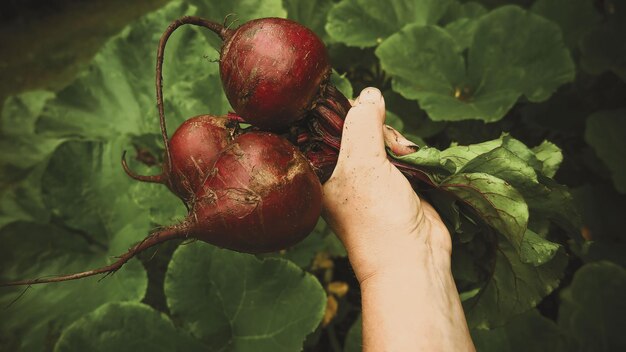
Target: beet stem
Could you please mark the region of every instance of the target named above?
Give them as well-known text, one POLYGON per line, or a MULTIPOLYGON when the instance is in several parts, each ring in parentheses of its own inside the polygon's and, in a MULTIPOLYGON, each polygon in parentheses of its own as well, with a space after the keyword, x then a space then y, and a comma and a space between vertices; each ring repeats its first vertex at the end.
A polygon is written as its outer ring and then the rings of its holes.
POLYGON ((122 155, 122 159, 121 161, 123 169, 128 176, 134 179, 142 182, 157 183, 163 184, 164 182, 163 174, 157 175, 139 175, 133 172, 128 165, 126 161, 126 151, 124 151, 122 155))
POLYGON ((187 227, 183 225, 173 227, 169 227, 153 233, 121 255, 117 261, 107 266, 91 270, 78 273, 56 276, 48 278, 40 278, 34 279, 0 283, 0 287, 18 286, 60 282, 80 279, 101 274, 111 274, 117 271, 127 262, 139 253, 149 248, 166 241, 178 238, 183 238, 187 236, 187 227))
POLYGON ((167 134, 164 110, 163 95, 163 83, 162 70, 164 58, 165 47, 168 40, 172 33, 178 28, 186 24, 194 25, 206 28, 216 33, 222 40, 226 40, 232 36, 233 30, 226 28, 222 25, 196 16, 184 16, 172 22, 161 36, 157 51, 156 76, 156 91, 158 112, 159 112, 160 127, 165 149, 165 164, 169 166, 167 174, 171 174, 172 169, 171 156, 169 148, 168 134, 167 134))

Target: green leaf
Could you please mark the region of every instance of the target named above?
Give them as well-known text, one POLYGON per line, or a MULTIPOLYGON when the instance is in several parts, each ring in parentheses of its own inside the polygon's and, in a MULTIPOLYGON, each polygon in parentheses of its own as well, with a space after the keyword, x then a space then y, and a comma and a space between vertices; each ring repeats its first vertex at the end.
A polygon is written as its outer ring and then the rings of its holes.
POLYGON ((327 44, 331 41, 331 39, 326 32, 325 27, 327 20, 328 13, 333 4, 333 0, 283 0, 283 6, 287 12, 287 17, 311 29, 327 44))
POLYGON ((442 159, 451 161, 455 167, 454 173, 458 171, 462 168, 469 162, 475 158, 496 148, 502 145, 502 139, 496 139, 487 141, 480 143, 468 145, 459 145, 453 144, 448 148, 442 151, 441 154, 442 159))
POLYGON ((620 351, 626 349, 626 335, 624 335, 622 326, 623 318, 626 313, 626 302, 624 298, 626 291, 626 269, 609 262, 599 262, 587 264, 577 271, 570 286, 562 291, 561 295, 562 303, 559 310, 558 325, 569 333, 578 343, 576 351, 620 351))
POLYGON ((461 2, 453 1, 448 8, 445 14, 441 20, 442 23, 448 24, 457 20, 467 18, 477 18, 487 13, 487 9, 481 4, 477 2, 470 1, 462 3, 461 2))
POLYGON ((468 55, 467 66, 460 51, 467 38, 458 41, 446 31, 438 27, 417 25, 407 26, 383 42, 375 51, 383 68, 393 79, 393 88, 407 98, 418 100, 422 108, 436 121, 447 120, 455 121, 469 119, 478 119, 490 122, 500 120, 523 94, 531 102, 545 101, 561 85, 574 79, 575 70, 569 52, 564 46, 559 28, 551 22, 515 6, 505 6, 492 11, 478 19, 468 55))
MULTIPOLYGON (((91 233, 91 235, 106 239, 108 234, 115 233, 132 221, 139 215, 147 215, 132 200, 128 192, 133 182, 123 171, 119 163, 123 148, 127 143, 126 138, 119 138, 106 143, 70 141, 63 144, 54 153, 42 178, 42 190, 45 202, 54 217, 58 218, 71 227, 91 233)), ((149 229, 148 225, 142 232, 144 236, 148 234, 149 229)))
POLYGON ((626 109, 620 109, 616 110, 602 111, 592 114, 587 121, 587 127, 585 133, 585 139, 588 144, 592 146, 596 153, 608 167, 610 169, 613 182, 617 190, 621 193, 626 193, 626 169, 623 158, 626 153, 626 109))
MULTIPOLYGON (((152 223, 160 225, 167 225, 182 222, 187 215, 187 211, 182 201, 166 187, 160 184, 154 184, 137 182, 132 184, 129 191, 136 207, 147 211, 150 215, 150 219, 152 223)), ((147 172, 144 174, 156 174, 156 172, 147 172)), ((143 168, 133 168, 139 172, 143 168)))
POLYGON ((530 230, 526 230, 522 244, 520 254, 520 258, 523 263, 530 264, 534 266, 540 266, 552 260, 561 246, 546 239, 540 236, 536 233, 530 230))
POLYGON ((185 0, 198 7, 198 15, 220 23, 230 14, 235 15, 238 25, 242 24, 253 19, 265 17, 286 17, 287 13, 283 7, 283 0, 241 0, 225 1, 203 0, 185 0))
POLYGON ((333 256, 343 257, 347 256, 344 246, 332 231, 326 222, 320 217, 315 229, 303 240, 294 246, 278 253, 270 253, 262 257, 274 257, 287 259, 304 269, 309 268, 316 255, 321 252, 326 252, 333 256))
POLYGON ((184 322, 184 326, 195 336, 204 342, 210 350, 223 349, 239 351, 293 351, 301 348, 305 337, 317 327, 323 315, 326 303, 325 293, 319 282, 311 275, 304 272, 289 261, 271 258, 260 260, 253 256, 220 249, 206 244, 197 243, 179 247, 170 262, 165 281, 165 291, 170 311, 184 322))
MULTIPOLYGON (((187 0, 185 1, 197 7, 196 15, 203 17, 231 28, 235 28, 251 20, 266 17, 278 17, 283 18, 288 15, 283 7, 282 0, 241 0, 225 1, 203 0, 187 0)), ((221 51, 222 41, 216 34, 207 29, 202 29, 202 34, 213 49, 210 53, 212 58, 217 59, 221 51)), ((219 83, 215 83, 215 87, 221 87, 221 80, 219 83)), ((213 65, 217 68, 217 63, 213 63, 213 65)), ((176 19, 171 17, 170 21, 176 19)), ((193 70, 188 70, 188 72, 193 72, 193 70)))
POLYGON ((476 210, 482 219, 500 233, 518 249, 522 244, 523 236, 527 229, 528 217, 528 206, 518 191, 505 181, 486 173, 467 173, 450 176, 441 182, 440 187, 454 194, 462 201, 468 204, 476 210))
POLYGON ((344 349, 343 352, 358 352, 362 351, 362 345, 363 347, 362 338, 362 318, 360 314, 358 317, 350 328, 346 337, 344 349))
POLYGON ((424 169, 429 170, 444 177, 452 174, 455 170, 455 165, 447 160, 441 157, 442 152, 435 148, 429 147, 423 147, 416 152, 402 156, 393 156, 399 160, 414 165, 419 166, 424 169))
POLYGON ((623 1, 608 0, 603 2, 604 8, 604 16, 603 23, 585 34, 580 41, 580 49, 582 54, 581 61, 581 66, 587 71, 593 74, 599 74, 607 70, 611 71, 618 75, 622 80, 626 81, 626 63, 623 58, 626 57, 626 43, 623 39, 626 32, 626 6, 623 1))
POLYGON ((471 160, 460 169, 458 173, 464 173, 483 172, 499 178, 511 184, 524 196, 526 190, 538 185, 537 175, 535 170, 510 150, 504 147, 498 147, 488 152, 482 154, 471 160))
POLYGON ((442 28, 435 26, 426 26, 415 24, 406 27, 386 40, 375 50, 384 70, 393 77, 393 89, 409 99, 417 99, 423 109, 427 111, 433 120, 446 120, 436 113, 433 114, 433 104, 445 104, 450 109, 457 109, 460 104, 454 97, 454 88, 451 84, 462 83, 465 79, 465 69, 462 56, 454 38, 442 28))
POLYGON ((483 288, 475 297, 463 302, 469 326, 482 328, 497 327, 505 324, 513 317, 529 310, 537 305, 541 299, 558 287, 559 281, 567 264, 567 257, 564 251, 558 251, 554 258, 545 264, 538 266, 523 263, 517 251, 506 241, 498 241, 496 252, 495 264, 493 272, 483 288))
POLYGON ((351 46, 367 47, 379 44, 387 37, 393 34, 408 24, 423 25, 436 23, 445 13, 451 2, 450 0, 392 0, 383 2, 368 0, 344 0, 334 5, 329 13, 326 30, 333 39, 351 46))
POLYGON ((533 148, 532 149, 537 159, 542 163, 542 167, 539 171, 548 177, 553 178, 557 171, 563 160, 563 155, 560 148, 553 143, 549 141, 543 141, 540 145, 533 148))
POLYGON ((545 165, 540 163, 531 150, 517 140, 505 136, 502 140, 503 146, 480 155, 468 162, 459 172, 463 173, 482 172, 500 178, 513 186, 522 196, 528 205, 531 215, 552 220, 577 237, 580 227, 578 214, 574 206, 573 200, 567 189, 539 173, 545 165), (535 163, 535 169, 529 165, 528 161, 535 163))
POLYGON ((177 329, 168 317, 146 305, 138 303, 110 303, 102 306, 73 323, 64 330, 55 347, 55 352, 72 351, 107 351, 130 352, 146 350, 153 351, 203 351, 202 345, 190 336, 177 329))
POLYGON ((537 310, 533 309, 514 318, 505 325, 491 330, 483 329, 472 329, 471 334, 477 351, 486 352, 523 352, 527 351, 546 352, 560 352, 571 351, 570 346, 571 341, 567 335, 552 321, 542 316, 537 310))
POLYGON ((23 175, 23 179, 19 183, 13 184, 3 188, 0 194, 0 229, 9 224, 16 221, 30 221, 44 223, 48 221, 50 213, 48 207, 44 204, 41 192, 41 177, 47 165, 44 163, 35 167, 27 174, 23 175))
POLYGON ((473 36, 478 24, 478 18, 479 18, 488 12, 485 7, 479 3, 473 2, 460 3, 455 1, 451 3, 446 14, 442 19, 442 22, 446 24, 445 27, 446 31, 456 40, 457 44, 461 50, 467 49, 470 45, 473 39, 473 36))
POLYGON ((345 74, 340 76, 334 69, 331 78, 331 82, 343 95, 349 99, 353 98, 354 94, 352 85, 348 79, 345 74))
POLYGON ((471 44, 473 40, 475 31, 478 27, 479 21, 474 18, 461 18, 445 26, 445 30, 455 39, 459 51, 467 49, 471 44))
POLYGON ((512 6, 506 6, 493 11, 481 18, 481 22, 474 36, 474 40, 468 59, 470 63, 469 74, 475 80, 479 77, 487 80, 486 90, 492 82, 494 89, 508 89, 512 85, 532 102, 546 101, 554 91, 562 84, 573 81, 575 74, 575 68, 569 52, 564 45, 560 29, 553 23, 518 7, 512 6))
POLYGON ((2 107, 0 123, 0 133, 3 135, 18 135, 33 134, 35 131, 35 123, 41 112, 46 102, 50 99, 54 97, 53 93, 46 91, 34 91, 7 98, 2 107))
POLYGON ((0 228, 12 222, 21 220, 47 222, 48 212, 41 197, 40 187, 41 177, 48 158, 63 140, 35 135, 35 123, 46 102, 54 96, 51 92, 35 91, 8 98, 4 103, 0 120, 0 228))
MULTIPOLYGON (((7 338, 17 342, 20 351, 42 351, 45 345, 50 343, 50 336, 57 336, 63 328, 78 318, 105 303, 119 301, 139 301, 144 295, 147 285, 147 277, 143 267, 137 260, 132 260, 116 273, 101 281, 99 277, 95 277, 55 284, 33 286, 20 297, 24 287, 4 288, 0 294, 0 304, 3 308, 15 301, 9 308, 4 308, 3 317, 0 321, 0 339, 7 338)), ((0 249, 0 281, 33 278, 66 273, 80 272, 109 264, 121 253, 144 236, 149 225, 143 217, 138 217, 134 221, 130 221, 106 242, 87 233, 59 225, 44 225, 22 222, 13 223, 3 228, 0 235, 3 245, 0 249)))
MULTIPOLYGON (((156 52, 159 36, 170 21, 185 14, 195 14, 195 8, 174 1, 161 10, 145 16, 125 29, 120 35, 109 42, 96 56, 87 70, 83 72, 75 82, 58 93, 56 98, 47 104, 42 115, 37 122, 37 131, 53 136, 79 136, 91 138, 105 139, 125 134, 159 133, 154 84, 156 52)), ((228 110, 226 99, 221 91, 217 64, 208 60, 204 57, 215 53, 215 49, 204 39, 202 29, 188 26, 174 33, 167 45, 164 67, 164 91, 166 118, 171 131, 189 117, 206 113, 221 114, 228 110)))
POLYGON ((562 29, 564 40, 568 47, 572 48, 577 47, 581 38, 601 21, 601 16, 596 10, 592 1, 582 0, 537 0, 532 7, 532 11, 558 24, 562 29))

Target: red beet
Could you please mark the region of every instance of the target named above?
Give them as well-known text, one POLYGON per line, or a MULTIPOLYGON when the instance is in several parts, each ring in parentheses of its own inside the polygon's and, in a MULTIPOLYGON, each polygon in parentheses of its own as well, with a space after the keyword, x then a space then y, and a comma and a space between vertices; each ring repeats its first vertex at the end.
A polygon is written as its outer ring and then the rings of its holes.
POLYGON ((169 189, 187 203, 191 202, 195 192, 203 183, 212 169, 222 150, 232 141, 236 126, 228 118, 208 115, 201 115, 186 120, 175 132, 169 142, 169 152, 164 164, 162 175, 148 176, 137 175, 131 171, 123 157, 122 164, 127 174, 135 179, 146 182, 162 183, 167 185, 169 189))
MULTIPOLYGON (((220 57, 220 73, 226 96, 237 114, 250 124, 263 129, 277 131, 287 129, 292 123, 301 119, 323 99, 331 72, 330 62, 324 43, 309 29, 291 20, 278 18, 263 18, 250 21, 233 30, 211 21, 196 16, 186 16, 172 22, 162 37, 157 55, 157 88, 160 89, 163 57, 166 43, 169 37, 178 27, 188 24, 209 28, 224 40, 220 57)), ((161 92, 157 91, 157 100, 162 100, 161 92)), ((345 104, 349 105, 344 96, 345 104)))
POLYGON ((292 145, 284 139, 271 133, 251 132, 239 136, 215 164, 215 172, 206 181, 196 194, 197 200, 192 209, 193 219, 189 226, 189 232, 193 237, 222 247, 250 253, 268 252, 286 248, 300 241, 312 231, 319 217, 321 210, 321 185, 306 158, 292 145))
POLYGON ((320 88, 327 80, 331 72, 328 55, 323 42, 309 29, 293 21, 279 18, 262 18, 245 23, 233 32, 226 32, 220 60, 220 72, 223 86, 229 101, 236 112, 250 123, 261 128, 275 130, 283 129, 300 119, 308 112, 321 94, 320 88))
POLYGON ((154 233, 133 247, 112 264, 104 267, 79 273, 48 278, 1 283, 0 286, 28 285, 72 280, 105 273, 114 273, 138 253, 157 244, 173 239, 193 238, 226 248, 247 253, 264 253, 286 248, 298 242, 312 231, 321 213, 321 185, 309 162, 296 148, 283 138, 267 132, 251 132, 238 136, 220 155, 215 163, 213 171, 195 192, 194 202, 186 219, 180 224, 168 227, 154 233))
POLYGON ((232 140, 235 129, 228 119, 224 117, 216 117, 208 115, 203 115, 186 120, 176 131, 170 140, 171 171, 168 185, 172 191, 184 199, 190 201, 192 196, 201 186, 212 171, 215 163, 223 150, 229 145, 232 140))

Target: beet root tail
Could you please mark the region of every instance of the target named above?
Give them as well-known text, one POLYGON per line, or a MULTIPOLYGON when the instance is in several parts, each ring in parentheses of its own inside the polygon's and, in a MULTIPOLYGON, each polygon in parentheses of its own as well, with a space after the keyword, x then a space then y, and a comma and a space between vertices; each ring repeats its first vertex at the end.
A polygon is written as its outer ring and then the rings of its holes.
POLYGON ((82 272, 45 278, 41 278, 0 283, 0 287, 19 286, 39 284, 59 282, 74 280, 80 279, 101 274, 109 275, 117 271, 131 259, 141 252, 158 244, 177 238, 185 238, 187 235, 187 228, 184 224, 179 226, 169 227, 151 234, 143 240, 132 247, 125 253, 118 257, 117 261, 109 265, 103 267, 82 272))
POLYGON ((122 155, 121 163, 124 171, 130 177, 138 181, 145 182, 153 183, 157 183, 164 184, 164 174, 158 175, 139 175, 132 171, 128 165, 126 159, 126 151, 124 151, 122 155))

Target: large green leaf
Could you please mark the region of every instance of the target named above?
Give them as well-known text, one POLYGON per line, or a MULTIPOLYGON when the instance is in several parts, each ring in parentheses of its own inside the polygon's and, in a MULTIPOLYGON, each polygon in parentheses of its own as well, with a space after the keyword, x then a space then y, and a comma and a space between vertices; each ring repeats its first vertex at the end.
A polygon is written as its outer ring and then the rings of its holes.
POLYGON ((573 80, 575 71, 571 57, 562 40, 560 29, 552 22, 515 6, 505 6, 480 17, 477 21, 466 64, 458 41, 445 30, 435 26, 409 25, 383 42, 376 51, 384 70, 392 76, 394 89, 407 98, 417 100, 433 120, 453 120, 476 119, 494 121, 501 119, 521 95, 534 102, 545 101, 562 84, 573 80))
POLYGON ((63 140, 61 139, 39 136, 35 134, 35 123, 41 112, 46 102, 54 96, 51 92, 36 91, 8 98, 4 103, 0 120, 0 228, 12 222, 22 220, 47 222, 48 212, 41 197, 40 188, 41 176, 45 168, 46 160, 63 140))
POLYGON ((331 40, 331 39, 326 32, 325 27, 328 13, 333 4, 333 0, 283 0, 283 5, 287 13, 287 17, 313 30, 322 40, 328 44, 331 40))
POLYGON ((253 256, 220 249, 203 243, 195 243, 177 248, 168 269, 165 284, 165 291, 171 312, 180 319, 188 330, 211 350, 246 351, 292 351, 300 349, 306 335, 312 332, 321 320, 326 302, 325 293, 319 282, 311 275, 304 272, 291 262, 282 259, 268 258, 260 260, 253 256))
POLYGON ((558 252, 561 246, 546 239, 531 230, 527 230, 524 236, 520 252, 520 258, 523 263, 530 264, 537 266, 543 265, 553 259, 558 252))
POLYGON ((320 217, 316 226, 312 233, 308 235, 305 239, 292 247, 280 252, 268 254, 267 256, 282 258, 287 259, 291 261, 303 269, 310 268, 314 258, 318 253, 325 252, 332 256, 343 257, 347 255, 345 248, 341 242, 333 232, 329 225, 320 217))
MULTIPOLYGON (((3 231, 2 281, 81 271, 105 265, 149 233, 157 222, 170 219, 153 215, 173 203, 154 203, 150 206, 139 206, 135 189, 147 186, 136 184, 121 171, 120 160, 123 149, 131 148, 131 136, 158 132, 154 95, 154 60, 159 34, 171 20, 182 15, 195 13, 195 8, 175 1, 163 9, 140 19, 107 44, 84 73, 73 83, 53 97, 47 93, 26 95, 8 101, 3 112, 4 134, 2 142, 17 141, 24 146, 5 153, 2 159, 3 175, 15 180, 22 174, 25 181, 11 185, 1 200, 3 231), (21 126, 13 126, 18 121, 23 122, 21 126)), ((60 330, 78 317, 107 302, 142 299, 147 282, 144 269, 138 262, 132 261, 115 275, 98 284, 95 278, 61 284, 33 287, 3 315, 0 331, 3 341, 11 335, 11 343, 21 350, 42 350, 44 345, 53 343, 60 330)), ((207 112, 224 113, 228 107, 220 89, 216 66, 202 57, 215 49, 194 29, 174 33, 166 55, 165 86, 166 106, 175 118, 169 119, 170 125, 178 124, 189 116, 207 112)), ((19 289, 4 289, 0 298, 4 306, 19 295, 19 289)))
POLYGON ((532 7, 532 11, 558 24, 562 30, 564 39, 569 48, 573 48, 577 47, 581 38, 601 21, 601 16, 596 10, 592 1, 584 0, 537 0, 532 7))
POLYGON ((477 351, 484 352, 523 352, 527 351, 544 352, 562 352, 571 351, 569 338, 554 322, 544 317, 536 310, 531 310, 513 319, 504 326, 489 330, 487 329, 474 329, 470 332, 477 351))
POLYGON ((253 19, 265 17, 286 17, 287 13, 283 7, 282 0, 239 0, 227 1, 205 0, 187 0, 185 1, 198 7, 198 15, 215 21, 221 23, 229 15, 233 15, 238 24, 242 24, 253 19))
POLYGON ((440 187, 452 193, 476 210, 481 218, 505 237, 515 248, 520 249, 528 221, 528 206, 518 191, 505 181, 489 174, 483 173, 466 173, 454 175, 442 181, 440 187))
MULTIPOLYGON (((45 106, 43 116, 37 121, 37 130, 48 135, 67 136, 81 136, 93 138, 109 138, 122 134, 158 133, 158 118, 156 107, 154 79, 155 75, 156 48, 160 34, 167 26, 170 21, 184 14, 195 14, 195 8, 175 1, 163 9, 142 18, 127 28, 117 37, 112 40, 98 53, 89 67, 73 84, 59 92, 56 98, 45 106)), ((164 73, 164 91, 166 114, 170 131, 191 116, 205 113, 220 114, 227 112, 228 105, 219 88, 220 84, 217 64, 204 58, 216 51, 201 35, 200 29, 190 27, 181 29, 173 34, 166 49, 164 73)))
POLYGON ((552 178, 553 178, 557 171, 563 160, 563 156, 560 148, 553 143, 548 141, 543 141, 541 144, 533 148, 532 151, 534 152, 535 156, 542 164, 541 170, 538 170, 546 176, 552 178))
MULTIPOLYGON (((559 281, 567 264, 567 257, 564 251, 558 251, 554 257, 543 265, 527 264, 523 262, 515 249, 506 241, 498 241, 498 246, 495 250, 495 263, 492 273, 484 286, 476 296, 463 302, 469 326, 483 328, 497 327, 505 324, 513 317, 537 306, 541 299, 558 287, 559 281)), ((538 257, 543 256, 541 249, 535 248, 538 257)), ((531 245, 528 250, 534 250, 531 245)))
POLYGON ((562 157, 560 151, 552 148, 545 150, 547 144, 540 145, 543 152, 540 156, 545 159, 545 163, 541 162, 531 150, 520 142, 508 137, 504 137, 502 146, 480 155, 470 161, 461 169, 461 173, 481 172, 488 173, 505 181, 513 186, 522 196, 528 205, 532 215, 553 220, 565 229, 573 233, 578 233, 580 227, 577 213, 571 196, 566 188, 558 184, 549 178, 541 174, 544 168, 548 168, 548 172, 555 171, 562 157), (529 164, 534 164, 535 169, 529 164))
POLYGON ((605 18, 602 24, 594 28, 585 34, 580 41, 580 49, 582 54, 581 61, 581 66, 589 72, 595 74, 599 74, 607 70, 611 71, 618 75, 622 80, 626 81, 626 62, 623 57, 626 57, 626 41, 623 40, 626 32, 626 5, 623 1, 609 0, 603 1, 605 18))
MULTIPOLYGON (((185 0, 198 7, 197 15, 208 19, 218 23, 223 24, 230 28, 235 28, 246 22, 257 18, 270 17, 286 17, 287 13, 283 7, 282 0, 238 0, 226 1, 204 0, 185 0)), ((222 43, 218 36, 207 29, 203 29, 203 33, 206 39, 212 44, 215 49, 212 53, 211 57, 218 58, 222 43)))
POLYGON ((450 0, 392 0, 383 2, 372 0, 342 0, 333 7, 328 16, 328 22, 325 29, 333 39, 351 46, 367 47, 379 44, 386 38, 399 30, 407 24, 423 25, 436 23, 445 13, 451 2, 450 0))
POLYGON ((564 330, 568 331, 578 344, 576 351, 602 352, 619 351, 626 349, 626 336, 623 332, 623 320, 626 313, 626 302, 624 298, 626 294, 626 269, 609 262, 589 263, 577 271, 570 287, 562 291, 561 297, 562 301, 559 311, 558 323, 564 330))
POLYGON ((461 3, 457 2, 453 2, 441 22, 446 23, 445 27, 446 31, 455 39, 459 48, 463 50, 469 47, 471 43, 478 24, 478 19, 488 11, 481 4, 474 2, 461 3))
POLYGON ((597 155, 603 160, 610 170, 614 185, 620 193, 626 193, 626 166, 624 163, 624 155, 626 155, 626 109, 617 109, 619 110, 602 111, 592 114, 587 121, 587 127, 585 133, 585 139, 594 149, 597 155))
MULTIPOLYGON (((5 307, 15 300, 9 308, 3 308, 3 317, 0 321, 0 340, 12 340, 20 351, 40 351, 53 342, 63 328, 82 315, 91 311, 104 303, 118 301, 138 301, 143 297, 147 284, 146 272, 138 261, 133 260, 113 275, 101 281, 96 277, 63 283, 32 286, 20 297, 24 287, 12 288, 3 288, 0 294, 0 305, 5 307)), ((106 265, 113 261, 115 256, 143 237, 148 226, 145 217, 140 217, 128 223, 116 233, 111 235, 109 241, 105 241, 101 238, 91 238, 92 234, 58 225, 43 225, 21 222, 16 222, 4 227, 0 234, 0 238, 4 244, 0 250, 1 281, 45 276, 78 272, 106 265)))
POLYGON ((477 18, 487 13, 487 9, 481 4, 477 2, 472 1, 462 2, 453 1, 450 4, 445 14, 441 20, 443 23, 448 24, 455 21, 466 18, 468 19, 473 18, 477 18))
POLYGON ((55 352, 70 351, 109 351, 130 352, 146 350, 153 351, 203 351, 202 345, 187 334, 175 328, 171 320, 166 316, 143 304, 137 303, 111 303, 102 306, 94 311, 71 324, 68 328, 64 330, 55 347, 55 352))

